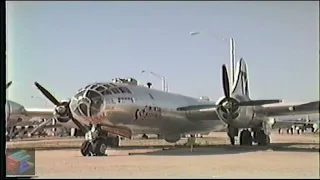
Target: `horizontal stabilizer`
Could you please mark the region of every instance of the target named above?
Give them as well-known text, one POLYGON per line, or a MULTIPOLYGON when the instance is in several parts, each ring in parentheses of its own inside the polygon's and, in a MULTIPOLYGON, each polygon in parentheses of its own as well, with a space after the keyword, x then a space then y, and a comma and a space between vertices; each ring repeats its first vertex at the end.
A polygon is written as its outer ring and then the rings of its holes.
POLYGON ((181 107, 177 108, 177 111, 183 111, 198 110, 203 109, 214 108, 218 106, 214 104, 206 104, 204 105, 196 105, 181 107))
POLYGON ((257 106, 261 105, 270 104, 279 103, 283 101, 281 100, 253 100, 249 101, 243 101, 238 104, 241 106, 257 106))

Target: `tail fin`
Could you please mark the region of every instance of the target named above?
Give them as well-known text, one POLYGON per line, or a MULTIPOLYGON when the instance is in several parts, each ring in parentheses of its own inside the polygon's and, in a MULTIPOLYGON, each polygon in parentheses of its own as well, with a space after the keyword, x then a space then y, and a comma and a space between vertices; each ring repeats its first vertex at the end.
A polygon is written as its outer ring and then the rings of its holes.
POLYGON ((246 64, 243 58, 241 58, 239 62, 237 64, 236 72, 235 76, 235 80, 232 89, 232 94, 236 94, 243 95, 249 97, 249 93, 248 76, 248 69, 246 64))

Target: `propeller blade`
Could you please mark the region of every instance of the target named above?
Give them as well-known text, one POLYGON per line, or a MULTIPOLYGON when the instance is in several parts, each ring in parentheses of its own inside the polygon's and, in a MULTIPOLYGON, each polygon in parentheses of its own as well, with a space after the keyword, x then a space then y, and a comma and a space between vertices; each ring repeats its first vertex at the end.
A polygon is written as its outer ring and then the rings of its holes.
POLYGON ((50 100, 53 104, 57 106, 61 104, 60 103, 52 94, 39 84, 40 83, 35 82, 35 86, 43 93, 41 94, 45 94, 43 95, 50 100))
POLYGON ((12 81, 11 81, 6 84, 6 89, 12 85, 12 81))
POLYGON ((280 100, 254 100, 250 101, 247 101, 239 102, 239 105, 242 106, 255 106, 268 104, 279 103, 283 101, 280 100))
POLYGON ((224 64, 222 67, 222 74, 223 88, 225 97, 228 98, 230 97, 230 88, 228 75, 226 66, 224 64))
POLYGON ((83 133, 87 133, 89 130, 84 126, 77 120, 72 116, 73 117, 70 117, 72 121, 83 133))

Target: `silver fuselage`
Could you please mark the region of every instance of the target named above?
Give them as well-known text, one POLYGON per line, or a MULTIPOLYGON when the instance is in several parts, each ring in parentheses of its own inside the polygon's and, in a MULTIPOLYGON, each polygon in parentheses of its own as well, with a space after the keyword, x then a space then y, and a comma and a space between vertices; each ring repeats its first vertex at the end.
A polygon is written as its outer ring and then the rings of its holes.
MULTIPOLYGON (((193 114, 189 112, 175 110, 179 107, 195 105, 207 104, 211 102, 202 101, 198 99, 178 94, 165 92, 160 90, 152 89, 142 86, 117 83, 112 83, 118 87, 127 87, 132 93, 119 93, 104 95, 101 91, 97 91, 89 86, 76 94, 82 93, 85 97, 86 91, 95 91, 102 95, 103 102, 97 114, 89 116, 83 114, 75 111, 75 110, 79 105, 77 94, 72 100, 70 104, 70 109, 72 110, 73 116, 83 124, 88 125, 91 123, 99 123, 109 125, 124 126, 130 128, 133 132, 135 134, 143 132, 146 133, 182 134, 203 133, 214 131, 218 131, 226 128, 226 124, 218 118, 212 118, 212 112, 206 113, 202 112, 198 114, 193 114), (142 120, 136 120, 135 113, 138 109, 142 109, 146 106, 159 107, 161 108, 161 117, 148 117, 142 120), (91 122, 96 117, 100 117, 99 121, 91 122)), ((242 123, 242 120, 248 117, 245 116, 236 121, 239 127, 247 125, 248 119, 242 123)), ((240 108, 241 113, 247 114, 245 112, 253 108, 240 108)))

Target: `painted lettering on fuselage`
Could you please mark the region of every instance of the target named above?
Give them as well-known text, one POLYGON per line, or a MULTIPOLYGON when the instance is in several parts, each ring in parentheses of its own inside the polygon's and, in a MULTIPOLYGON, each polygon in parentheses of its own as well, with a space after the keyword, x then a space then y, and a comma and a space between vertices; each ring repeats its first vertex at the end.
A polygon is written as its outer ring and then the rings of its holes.
POLYGON ((162 111, 160 107, 152 106, 144 106, 146 107, 142 108, 136 110, 134 115, 134 119, 135 121, 138 120, 145 120, 149 118, 160 118, 162 114, 162 111))

